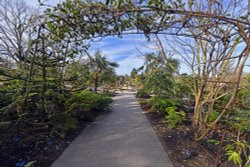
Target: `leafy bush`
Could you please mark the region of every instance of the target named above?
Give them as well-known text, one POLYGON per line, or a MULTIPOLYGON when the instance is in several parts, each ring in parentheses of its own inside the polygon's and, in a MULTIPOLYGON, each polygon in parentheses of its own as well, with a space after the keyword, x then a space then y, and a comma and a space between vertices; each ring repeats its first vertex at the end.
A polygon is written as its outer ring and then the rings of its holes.
POLYGON ((7 81, 9 82, 4 82, 3 85, 0 81, 0 108, 4 107, 12 103, 16 97, 20 96, 22 91, 24 91, 23 88, 23 82, 21 81, 7 81))
MULTIPOLYGON (((77 126, 78 120, 87 121, 93 121, 96 115, 97 110, 98 111, 105 111, 110 109, 110 104, 113 100, 106 94, 96 94, 90 91, 86 91, 77 92, 71 95, 67 101, 65 103, 65 112, 55 112, 50 118, 50 123, 52 128, 51 133, 51 135, 59 134, 63 139, 67 133, 72 129, 76 128, 77 126)), ((51 91, 46 94, 51 95, 51 91)))
POLYGON ((192 88, 194 84, 194 81, 197 80, 197 79, 187 75, 188 74, 183 74, 180 76, 175 78, 174 83, 174 88, 173 88, 175 92, 175 96, 179 98, 181 98, 185 97, 193 99, 193 94, 190 88, 192 88))
POLYGON ((141 98, 150 98, 150 97, 149 93, 144 90, 145 89, 141 89, 137 91, 136 96, 136 97, 141 98))
POLYGON ((185 112, 181 111, 177 111, 179 112, 175 111, 178 109, 175 107, 169 107, 165 109, 167 110, 166 111, 168 115, 165 116, 166 122, 168 123, 168 127, 171 129, 175 127, 179 124, 186 120, 185 116, 186 118, 186 116, 185 112))
MULTIPOLYGON (((111 98, 105 94, 95 94, 89 91, 84 91, 72 94, 59 92, 50 89, 45 92, 45 104, 43 100, 42 102, 42 97, 40 93, 30 93, 26 96, 22 95, 16 97, 9 105, 5 106, 0 109, 0 115, 2 119, 2 122, 9 122, 13 124, 26 124, 22 126, 26 126, 27 122, 31 124, 37 124, 41 125, 45 124, 48 132, 50 136, 59 136, 64 138, 67 133, 72 129, 76 128, 79 120, 90 121, 94 119, 96 111, 104 111, 110 109, 111 98)), ((19 134, 13 134, 14 136, 19 134)))
POLYGON ((240 167, 245 166, 243 167, 248 167, 250 166, 249 161, 250 163, 250 158, 247 153, 250 151, 250 147, 248 143, 244 140, 231 140, 230 143, 232 144, 227 144, 225 148, 226 154, 228 157, 228 161, 230 161, 234 163, 234 164, 239 166, 240 167), (243 164, 245 165, 242 165, 243 164))
POLYGON ((229 120, 228 121, 232 128, 233 127, 234 129, 241 130, 242 132, 246 131, 250 131, 250 111, 248 110, 241 109, 239 108, 235 108, 233 111, 233 115, 231 115, 229 120))
POLYGON ((217 111, 213 111, 209 114, 208 118, 208 122, 213 122, 215 119, 216 121, 216 119, 219 115, 220 113, 217 111))
POLYGON ((49 121, 51 128, 50 132, 50 136, 61 136, 59 137, 64 138, 68 132, 72 129, 76 128, 78 123, 77 119, 71 114, 66 113, 62 112, 63 113, 56 113, 52 116, 50 117, 49 121))
POLYGON ((150 103, 152 106, 152 108, 158 111, 163 114, 165 114, 166 108, 176 106, 177 104, 178 103, 174 100, 168 99, 162 99, 157 97, 153 97, 152 99, 151 97, 150 103))
POLYGON ((96 94, 92 92, 84 90, 85 91, 78 92, 73 94, 71 98, 65 103, 67 113, 72 113, 79 118, 87 121, 91 121, 93 120, 95 116, 95 112, 100 111, 106 111, 110 109, 110 104, 112 101, 112 100, 108 95, 104 94, 96 94))
POLYGON ((109 97, 114 97, 115 95, 115 93, 108 90, 105 90, 101 93, 104 95, 111 96, 109 97))
POLYGON ((236 105, 241 108, 248 109, 250 109, 250 91, 248 87, 248 89, 244 88, 240 89, 237 95, 236 101, 236 105))

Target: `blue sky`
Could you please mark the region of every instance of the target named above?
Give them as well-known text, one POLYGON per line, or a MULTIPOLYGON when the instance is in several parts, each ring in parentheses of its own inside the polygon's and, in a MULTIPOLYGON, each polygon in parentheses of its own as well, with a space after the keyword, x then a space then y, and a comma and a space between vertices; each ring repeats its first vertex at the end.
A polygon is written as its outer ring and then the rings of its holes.
POLYGON ((143 57, 141 52, 145 53, 146 52, 150 52, 155 51, 148 48, 147 49, 148 45, 152 45, 150 46, 153 47, 153 43, 148 43, 144 36, 140 35, 127 35, 122 38, 121 39, 116 37, 107 37, 98 42, 93 42, 91 43, 92 45, 89 52, 93 53, 97 50, 99 50, 111 61, 113 61, 118 62, 119 66, 120 67, 116 70, 118 74, 129 74, 132 69, 141 67, 143 64, 143 57))
MULTIPOLYGON (((59 2, 63 1, 61 0, 41 0, 41 2, 45 2, 46 4, 55 5, 59 2)), ((22 0, 25 1, 28 5, 37 6, 38 6, 39 2, 38 4, 38 0, 22 0)))
MULTIPOLYGON (((149 42, 148 43, 146 38, 142 35, 126 35, 121 38, 122 39, 115 37, 108 37, 104 38, 100 41, 95 42, 91 42, 91 47, 89 52, 93 54, 96 50, 100 50, 110 61, 114 61, 118 63, 120 67, 116 69, 117 73, 121 75, 126 74, 130 74, 130 73, 133 68, 137 68, 142 66, 143 64, 143 58, 142 53, 152 52, 156 51, 155 48, 156 43, 153 41, 149 42)), ((47 4, 51 5, 55 5, 62 0, 41 0, 47 4)), ((28 4, 34 6, 38 6, 38 0, 23 0, 28 4)), ((186 66, 182 64, 180 70, 181 73, 186 72, 184 73, 189 73, 191 72, 186 66)), ((164 43, 167 48, 168 41, 163 37, 161 37, 162 42, 164 43)), ((250 68, 249 67, 245 69, 246 73, 250 71, 250 68)), ((249 60, 247 64, 250 64, 249 60)))
MULTIPOLYGON (((143 58, 142 53, 153 52, 155 51, 155 42, 148 42, 146 38, 142 35, 126 35, 122 37, 124 38, 112 37, 107 37, 97 42, 91 42, 91 44, 90 53, 94 53, 96 50, 100 50, 110 61, 114 61, 118 63, 120 67, 116 69, 116 72, 121 75, 126 74, 130 74, 131 70, 134 68, 138 68, 142 66, 143 64, 143 58)), ((47 4, 51 5, 55 5, 62 0, 46 0, 42 2, 44 2, 47 4)), ((34 6, 38 6, 38 0, 23 0, 28 4, 34 6)))

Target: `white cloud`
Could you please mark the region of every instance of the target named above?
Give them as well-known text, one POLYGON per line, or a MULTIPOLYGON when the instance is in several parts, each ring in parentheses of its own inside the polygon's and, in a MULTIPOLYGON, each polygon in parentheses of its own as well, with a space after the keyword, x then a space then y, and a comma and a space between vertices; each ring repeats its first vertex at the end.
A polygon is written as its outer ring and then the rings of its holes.
POLYGON ((117 74, 121 75, 128 74, 130 73, 133 68, 137 68, 141 66, 142 66, 143 62, 142 58, 139 58, 139 54, 134 45, 132 44, 134 43, 128 44, 126 44, 122 42, 111 48, 106 46, 106 44, 98 44, 93 47, 90 49, 90 53, 93 54, 96 50, 98 47, 102 53, 111 61, 116 61, 119 65, 119 66, 116 70, 117 74))
POLYGON ((143 64, 143 59, 135 55, 133 55, 123 60, 119 61, 118 60, 118 64, 121 66, 116 70, 117 72, 117 74, 122 75, 126 74, 130 74, 131 70, 134 68, 138 68, 142 66, 143 64))
POLYGON ((90 53, 92 54, 98 49, 111 61, 115 61, 120 65, 118 69, 116 70, 118 74, 122 75, 123 74, 129 74, 133 68, 138 68, 142 66, 143 62, 143 58, 142 54, 150 52, 155 52, 156 50, 155 43, 154 41, 148 42, 147 41, 145 37, 141 35, 128 35, 121 39, 120 39, 116 37, 108 37, 98 42, 92 42, 92 45, 90 49, 90 53))
POLYGON ((124 39, 111 38, 110 39, 94 43, 92 43, 92 45, 90 49, 90 53, 93 53, 98 49, 104 54, 111 60, 116 60, 120 58, 118 57, 123 57, 126 55, 128 56, 135 53, 139 53, 136 48, 141 47, 142 42, 144 42, 144 43, 146 42, 140 39, 135 39, 136 42, 137 40, 137 44, 135 44, 130 38, 129 40, 124 38, 124 39), (138 42, 139 41, 141 42, 138 42))

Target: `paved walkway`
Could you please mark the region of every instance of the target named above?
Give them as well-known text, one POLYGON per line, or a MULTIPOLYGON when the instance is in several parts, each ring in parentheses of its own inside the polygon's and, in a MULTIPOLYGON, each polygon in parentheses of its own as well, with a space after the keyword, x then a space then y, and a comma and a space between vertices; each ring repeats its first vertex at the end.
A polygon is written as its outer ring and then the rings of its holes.
POLYGON ((51 167, 173 167, 161 144, 160 143, 150 124, 132 93, 120 93, 118 96, 114 97, 113 107, 113 111, 107 114, 102 115, 97 118, 96 121, 86 128, 81 133, 55 162, 51 167))

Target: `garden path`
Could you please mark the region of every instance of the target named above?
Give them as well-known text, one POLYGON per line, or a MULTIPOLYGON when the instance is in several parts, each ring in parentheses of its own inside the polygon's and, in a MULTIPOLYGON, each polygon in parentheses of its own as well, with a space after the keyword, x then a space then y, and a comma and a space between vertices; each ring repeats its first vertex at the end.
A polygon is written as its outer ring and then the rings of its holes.
POLYGON ((98 116, 93 123, 84 129, 80 135, 76 138, 56 161, 52 165, 52 167, 173 167, 173 166, 162 146, 160 142, 143 112, 133 93, 125 92, 121 92, 116 96, 114 98, 112 112, 98 116))

